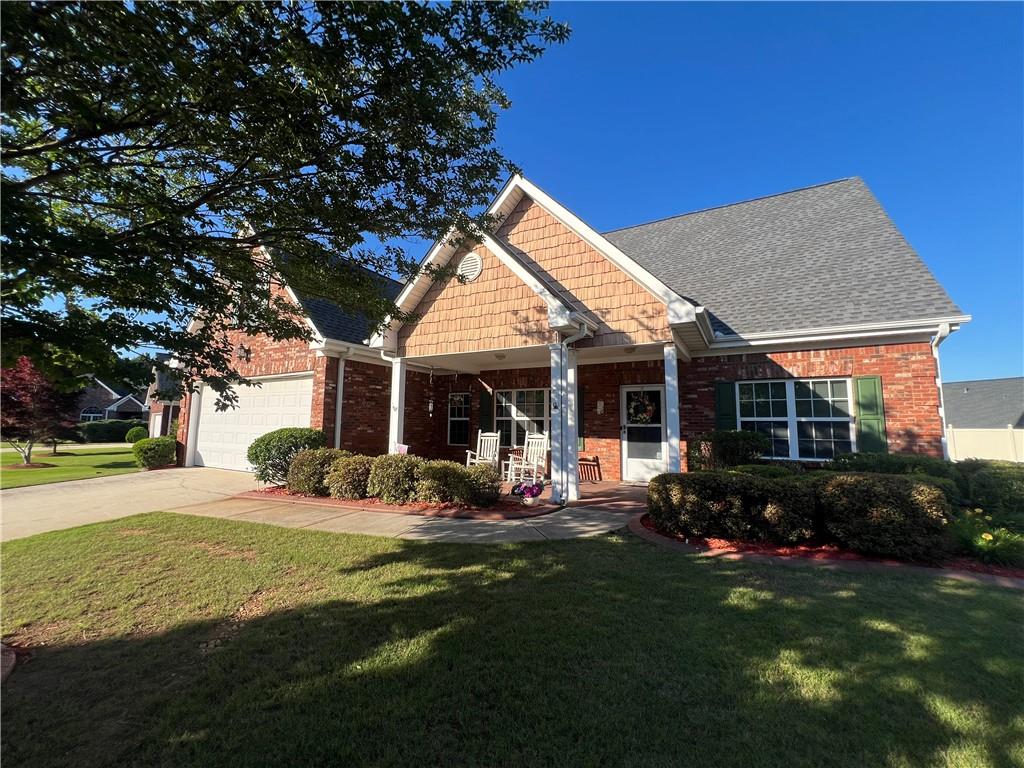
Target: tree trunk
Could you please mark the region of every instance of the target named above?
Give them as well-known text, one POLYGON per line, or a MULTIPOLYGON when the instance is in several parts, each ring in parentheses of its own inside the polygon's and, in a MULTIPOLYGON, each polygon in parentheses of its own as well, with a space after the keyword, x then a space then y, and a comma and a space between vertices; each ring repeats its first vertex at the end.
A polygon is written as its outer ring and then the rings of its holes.
POLYGON ((32 452, 34 446, 34 442, 27 442, 25 448, 21 451, 23 458, 23 464, 31 464, 32 452))

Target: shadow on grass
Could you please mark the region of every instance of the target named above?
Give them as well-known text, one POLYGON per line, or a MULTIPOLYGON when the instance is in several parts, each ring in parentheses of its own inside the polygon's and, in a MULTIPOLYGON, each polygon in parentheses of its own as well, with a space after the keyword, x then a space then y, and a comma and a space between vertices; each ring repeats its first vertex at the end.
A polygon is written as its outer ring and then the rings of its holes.
POLYGON ((111 462, 93 465, 98 469, 108 469, 131 468, 137 468, 138 464, 132 460, 127 461, 111 462))
POLYGON ((163 634, 106 640, 43 649, 4 686, 4 765, 190 764, 489 765, 868 765, 953 763, 1010 766, 1019 732, 1021 655, 1013 637, 1015 594, 922 578, 820 573, 698 561, 614 537, 594 541, 502 547, 472 547, 413 543, 308 577, 314 593, 333 581, 346 587, 257 617, 187 622, 163 634))

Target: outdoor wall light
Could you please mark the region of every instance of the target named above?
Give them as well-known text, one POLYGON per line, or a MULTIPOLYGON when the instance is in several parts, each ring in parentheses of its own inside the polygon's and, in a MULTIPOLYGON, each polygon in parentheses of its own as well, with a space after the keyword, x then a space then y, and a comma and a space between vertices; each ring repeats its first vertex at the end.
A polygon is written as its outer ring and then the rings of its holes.
POLYGON ((500 361, 505 359, 507 354, 503 353, 495 353, 495 358, 500 361))
POLYGON ((433 416, 434 408, 434 400, 431 398, 428 402, 428 415, 432 417, 433 416))
POLYGON ((239 343, 239 344, 235 351, 236 358, 240 360, 249 361, 251 357, 251 348, 239 343))

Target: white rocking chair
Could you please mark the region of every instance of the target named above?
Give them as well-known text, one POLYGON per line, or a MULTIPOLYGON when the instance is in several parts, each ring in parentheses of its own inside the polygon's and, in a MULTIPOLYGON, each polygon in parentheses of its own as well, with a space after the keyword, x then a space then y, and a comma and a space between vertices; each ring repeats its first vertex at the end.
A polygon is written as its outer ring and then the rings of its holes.
POLYGON ((503 474, 508 482, 524 482, 528 479, 534 484, 545 475, 547 461, 548 439, 546 433, 527 434, 524 447, 521 456, 511 455, 503 464, 503 474))
POLYGON ((466 466, 469 467, 475 465, 484 464, 493 466, 497 469, 499 456, 499 442, 500 436, 498 432, 492 432, 484 433, 478 430, 478 442, 476 451, 467 450, 466 466))

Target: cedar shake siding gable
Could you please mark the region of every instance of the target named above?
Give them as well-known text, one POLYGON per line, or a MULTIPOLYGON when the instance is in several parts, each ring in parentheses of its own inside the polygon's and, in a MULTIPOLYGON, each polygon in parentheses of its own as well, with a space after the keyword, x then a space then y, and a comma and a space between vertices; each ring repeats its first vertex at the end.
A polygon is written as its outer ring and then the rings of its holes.
MULTIPOLYGON (((672 341, 666 305, 527 196, 514 208, 494 236, 495 242, 536 276, 542 286, 558 300, 596 326, 593 336, 577 342, 577 347, 631 345, 672 341)), ((479 245, 472 249, 462 249, 451 258, 454 266, 471 251, 480 257, 483 269, 477 279, 463 283, 454 277, 431 285, 412 312, 420 318, 401 327, 398 333, 398 356, 409 357, 514 348, 557 343, 559 334, 550 328, 547 303, 485 245, 479 245)))
MULTIPOLYGON (((547 306, 544 300, 528 286, 485 246, 479 245, 471 250, 482 259, 482 270, 475 280, 463 282, 454 277, 432 284, 414 310, 420 319, 402 326, 398 335, 398 348, 400 357, 469 352, 550 344, 558 341, 558 334, 549 327, 547 306)), ((452 263, 456 265, 470 250, 461 250, 453 256, 452 263)))
POLYGON ((645 344, 672 341, 666 305, 558 220, 531 198, 524 196, 497 231, 497 238, 504 242, 537 273, 548 288, 582 315, 596 322, 598 326, 593 336, 577 343, 577 347, 645 344))

